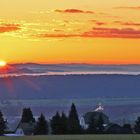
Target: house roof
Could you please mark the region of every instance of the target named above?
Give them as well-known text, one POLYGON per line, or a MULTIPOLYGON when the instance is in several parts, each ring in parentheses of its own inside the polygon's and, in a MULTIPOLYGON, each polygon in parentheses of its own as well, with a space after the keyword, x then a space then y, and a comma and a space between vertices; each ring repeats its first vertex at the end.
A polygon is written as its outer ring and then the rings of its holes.
POLYGON ((20 122, 20 118, 17 118, 17 119, 9 121, 8 121, 6 130, 4 131, 9 132, 15 132, 20 122))
POLYGON ((20 123, 18 127, 18 128, 22 128, 23 131, 25 135, 31 135, 34 131, 36 125, 35 121, 33 124, 33 122, 31 123, 20 123))
POLYGON ((111 133, 115 132, 113 133, 121 133, 119 132, 123 129, 122 128, 120 125, 113 123, 111 123, 107 125, 104 130, 105 132, 112 131, 114 131, 111 133))

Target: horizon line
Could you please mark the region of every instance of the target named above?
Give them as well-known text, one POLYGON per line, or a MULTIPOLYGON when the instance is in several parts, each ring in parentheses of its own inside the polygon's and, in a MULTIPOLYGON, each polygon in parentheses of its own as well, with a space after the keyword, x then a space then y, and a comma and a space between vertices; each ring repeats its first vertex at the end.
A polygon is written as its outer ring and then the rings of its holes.
POLYGON ((6 63, 9 65, 20 65, 31 64, 46 65, 117 65, 115 66, 124 65, 140 65, 140 63, 49 63, 45 62, 47 63, 43 62, 19 62, 17 63, 6 63))

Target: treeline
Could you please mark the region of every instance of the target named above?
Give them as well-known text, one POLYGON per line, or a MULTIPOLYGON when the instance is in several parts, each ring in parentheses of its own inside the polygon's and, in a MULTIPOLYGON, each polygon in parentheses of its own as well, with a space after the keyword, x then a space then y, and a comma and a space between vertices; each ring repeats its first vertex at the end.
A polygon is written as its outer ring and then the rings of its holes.
MULTIPOLYGON (((87 124, 88 126, 89 127, 85 128, 81 126, 77 110, 75 105, 73 104, 72 104, 68 115, 66 115, 63 111, 61 114, 58 112, 50 119, 52 120, 47 120, 43 114, 41 114, 39 118, 36 120, 34 117, 32 112, 30 108, 24 108, 22 114, 20 122, 18 126, 22 128, 22 124, 30 124, 34 126, 32 130, 28 130, 28 131, 32 131, 31 133, 34 135, 43 135, 52 134, 56 135, 73 134, 132 134, 137 133, 135 134, 140 134, 140 117, 138 117, 133 126, 129 124, 125 124, 122 126, 115 124, 110 127, 112 123, 106 124, 105 123, 103 118, 101 114, 98 118, 99 119, 91 118, 91 119, 89 124, 87 124)), ((6 122, 1 111, 0 112, 0 135, 2 135, 6 133, 7 126, 7 120, 6 122)))

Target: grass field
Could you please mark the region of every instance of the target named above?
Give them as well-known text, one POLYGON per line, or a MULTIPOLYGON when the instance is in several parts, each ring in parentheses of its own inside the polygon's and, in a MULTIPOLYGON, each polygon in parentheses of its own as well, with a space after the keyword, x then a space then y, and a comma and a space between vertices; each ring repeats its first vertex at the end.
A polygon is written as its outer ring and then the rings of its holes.
POLYGON ((63 136, 37 136, 21 137, 0 137, 0 140, 140 140, 140 135, 99 135, 101 136, 97 135, 77 135, 69 136, 71 135, 66 136, 67 135, 63 136))

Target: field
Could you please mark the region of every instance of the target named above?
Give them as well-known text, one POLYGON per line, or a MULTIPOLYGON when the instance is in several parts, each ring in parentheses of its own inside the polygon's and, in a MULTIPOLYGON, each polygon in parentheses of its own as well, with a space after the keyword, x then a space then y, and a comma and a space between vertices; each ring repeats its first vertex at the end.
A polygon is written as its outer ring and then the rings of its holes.
POLYGON ((0 137, 0 140, 138 140, 140 139, 140 135, 99 135, 101 136, 97 135, 75 135, 71 136, 69 135, 67 136, 37 136, 33 137, 35 136, 23 137, 0 137))

